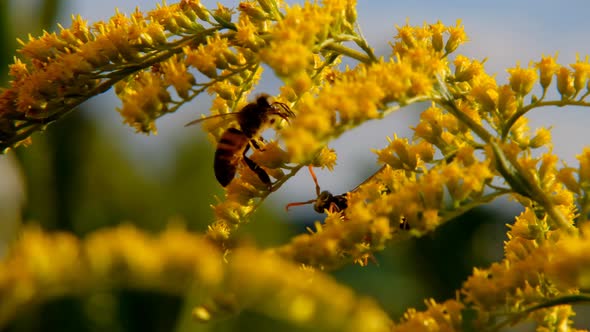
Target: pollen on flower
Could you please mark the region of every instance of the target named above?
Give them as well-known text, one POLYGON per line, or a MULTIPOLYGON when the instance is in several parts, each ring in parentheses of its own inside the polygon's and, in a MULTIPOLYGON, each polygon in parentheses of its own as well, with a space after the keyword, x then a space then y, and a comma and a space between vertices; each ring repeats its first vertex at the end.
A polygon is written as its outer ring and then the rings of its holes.
POLYGON ((481 75, 484 73, 484 67, 482 62, 475 60, 469 60, 466 56, 462 55, 458 55, 454 60, 455 72, 455 79, 459 82, 470 81, 473 77, 481 75))
POLYGON ((330 2, 324 2, 321 7, 316 3, 311 3, 307 2, 303 6, 296 4, 287 8, 285 17, 281 20, 272 34, 275 40, 295 40, 308 46, 323 41, 327 36, 331 21, 337 20, 338 14, 344 14, 343 11, 332 13, 332 8, 330 2))
POLYGON ((176 58, 170 58, 172 59, 161 64, 161 69, 164 75, 164 79, 166 83, 173 86, 178 94, 181 98, 185 99, 189 97, 189 92, 196 82, 194 77, 187 69, 185 63, 176 58))
POLYGON ((186 56, 185 62, 189 65, 197 69, 202 73, 209 77, 213 77, 217 76, 215 61, 215 57, 210 53, 208 51, 205 46, 201 45, 195 49, 187 48, 184 49, 186 56))
POLYGON ((557 55, 553 57, 551 56, 543 56, 541 60, 535 64, 539 71, 540 79, 540 83, 544 90, 550 85, 553 77, 557 71, 561 67, 556 63, 557 55))
POLYGON ((557 87, 558 91, 562 96, 562 97, 566 99, 572 96, 575 92, 574 84, 574 80, 570 70, 568 68, 561 66, 557 71, 557 87))
POLYGON ((289 128, 289 130, 284 131, 283 134, 288 153, 289 153, 291 162, 307 164, 311 160, 313 159, 317 151, 320 151, 323 147, 322 143, 316 139, 316 138, 311 132, 301 128, 296 129, 294 128, 289 128))
POLYGON ((292 88, 293 93, 298 96, 300 96, 307 92, 312 88, 313 84, 311 77, 305 72, 302 71, 297 74, 294 74, 288 82, 288 86, 292 88))
MULTIPOLYGON (((590 241, 588 241, 588 233, 581 236, 564 236, 552 249, 552 257, 556 258, 547 262, 547 273, 553 280, 557 282, 559 286, 566 289, 571 288, 580 288, 585 289, 590 287, 590 260, 588 255, 583 254, 590 250, 590 241)), ((589 229, 586 226, 586 231, 589 229)))
POLYGON ((515 94, 513 90, 507 85, 503 85, 498 88, 498 111, 506 118, 508 118, 514 114, 517 110, 517 103, 515 94))
POLYGON ((550 129, 544 128, 539 128, 535 133, 533 137, 530 142, 530 147, 533 148, 538 148, 550 144, 552 140, 551 137, 551 133, 550 129))
POLYGON ((244 15, 240 15, 240 18, 236 26, 237 30, 235 36, 236 44, 253 50, 257 50, 264 44, 264 40, 260 39, 257 35, 258 31, 258 27, 251 21, 249 17, 244 15))
POLYGON ((247 17, 252 19, 256 21, 262 21, 266 19, 267 19, 267 14, 262 8, 257 6, 252 3, 245 2, 241 2, 238 7, 239 11, 245 14, 240 16, 240 20, 243 17, 247 17))
POLYGON ((565 185, 567 189, 576 194, 580 194, 580 185, 574 175, 577 171, 574 167, 565 167, 560 169, 556 175, 557 179, 565 185))
POLYGON ((9 75, 13 77, 15 81, 19 81, 22 80, 29 75, 29 71, 26 64, 24 64, 21 60, 17 58, 14 64, 9 65, 9 75))
POLYGON ((260 55, 261 59, 269 65, 279 77, 288 77, 299 73, 312 65, 312 54, 308 47, 296 41, 284 40, 286 41, 272 42, 270 46, 261 51, 260 55))
POLYGON ((429 30, 431 31, 432 35, 432 45, 435 51, 439 52, 442 51, 444 45, 443 44, 443 35, 446 30, 446 26, 445 26, 439 21, 437 21, 437 23, 429 25, 429 30))
POLYGON ((412 169, 411 164, 410 158, 415 159, 415 156, 410 156, 408 152, 409 147, 407 139, 403 138, 404 139, 397 138, 397 135, 394 135, 393 139, 388 138, 390 144, 384 149, 374 151, 378 156, 378 161, 389 165, 394 169, 406 169, 404 168, 412 169))
POLYGON ((461 24, 461 20, 457 20, 456 26, 449 26, 448 28, 449 38, 445 46, 445 52, 450 53, 454 52, 459 46, 468 40, 467 36, 464 30, 464 26, 461 24))
POLYGON ((396 25, 397 34, 395 38, 400 40, 404 45, 405 47, 410 48, 414 46, 417 42, 414 36, 414 27, 413 27, 408 24, 401 26, 396 25))
POLYGON ((587 86, 587 83, 590 76, 590 67, 589 58, 590 57, 586 56, 584 61, 581 61, 578 56, 576 62, 570 65, 573 70, 573 85, 576 93, 580 91, 587 86))
POLYGON ((482 110, 486 112, 490 112, 495 109, 498 101, 498 91, 496 82, 494 78, 490 76, 486 75, 480 75, 474 77, 472 81, 472 88, 470 92, 476 102, 477 102, 482 106, 482 110))
POLYGON ((128 82, 122 82, 118 92, 123 104, 118 110, 128 124, 136 128, 137 132, 156 133, 155 120, 167 111, 166 104, 171 98, 161 78, 148 72, 142 72, 137 75, 137 77, 128 82))
MULTIPOLYGON (((458 111, 469 117, 473 121, 478 124, 482 124, 482 115, 478 112, 477 108, 473 107, 470 103, 459 100, 456 104, 458 111)), ((441 124, 451 132, 451 133, 456 134, 460 131, 460 126, 462 125, 455 116, 447 115, 441 116, 441 124)), ((488 92, 488 96, 494 95, 493 90, 488 92)))
POLYGON ((316 158, 312 161, 312 165, 315 167, 325 167, 332 171, 334 166, 335 166, 337 159, 337 153, 332 149, 325 147, 321 149, 316 158))
POLYGON ((537 74, 533 68, 522 68, 518 65, 517 67, 511 68, 507 70, 510 75, 509 79, 511 88, 517 94, 521 96, 527 95, 532 89, 537 78, 537 74))

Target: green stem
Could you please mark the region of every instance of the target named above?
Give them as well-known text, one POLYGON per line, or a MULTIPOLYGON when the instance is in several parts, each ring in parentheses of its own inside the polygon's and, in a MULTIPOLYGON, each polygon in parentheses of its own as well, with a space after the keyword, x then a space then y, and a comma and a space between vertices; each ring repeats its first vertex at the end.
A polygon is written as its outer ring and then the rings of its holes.
POLYGON ((451 98, 443 99, 437 100, 442 106, 454 116, 464 123, 485 142, 489 144, 493 136, 483 127, 476 122, 471 118, 459 110, 451 98))
MULTIPOLYGON (((495 141, 492 135, 472 119, 458 109, 452 99, 447 98, 438 101, 452 114, 464 123, 484 141, 490 145, 495 156, 496 162, 496 168, 508 183, 514 191, 539 203, 553 220, 563 229, 572 230, 572 226, 568 222, 566 217, 556 209, 550 198, 547 195, 537 184, 533 183, 524 177, 525 172, 516 160, 512 160, 505 155, 501 147, 495 141)), ((544 102, 542 106, 549 106, 550 102, 544 102)))
POLYGON ((357 21, 356 26, 356 28, 358 33, 358 37, 354 39, 354 41, 362 50, 366 52, 368 56, 372 59, 373 62, 377 62, 377 58, 372 49, 367 42, 361 30, 360 26, 357 21))
POLYGON ((543 101, 539 101, 522 107, 514 114, 508 119, 506 124, 503 129, 502 140, 505 140, 510 131, 510 130, 517 120, 529 111, 535 108, 551 106, 563 107, 564 106, 583 106, 587 107, 590 106, 590 103, 582 100, 587 96, 585 95, 578 100, 569 100, 543 101))
POLYGON ((337 43, 333 43, 325 46, 325 49, 328 50, 333 51, 342 55, 344 55, 359 61, 363 63, 368 64, 373 62, 371 58, 367 55, 363 53, 350 48, 349 48, 337 43))
POLYGON ((521 175, 527 173, 520 165, 517 160, 507 157, 499 145, 492 140, 490 143, 496 159, 496 168, 515 192, 540 204, 555 223, 561 228, 570 231, 574 231, 575 229, 561 212, 558 211, 548 195, 535 183, 521 175))
POLYGON ((500 191, 489 194, 482 196, 477 199, 466 204, 462 205, 458 208, 453 210, 448 213, 444 213, 441 218, 441 224, 448 221, 458 217, 472 209, 477 207, 485 203, 488 203, 501 196, 510 193, 509 189, 508 190, 500 191))
MULTIPOLYGON (((46 125, 58 120, 71 112, 78 106, 87 100, 110 89, 116 83, 128 76, 138 71, 149 67, 155 64, 163 61, 181 52, 184 45, 195 41, 195 39, 202 38, 201 36, 193 36, 180 42, 178 41, 173 42, 174 47, 168 49, 164 52, 151 54, 147 56, 139 63, 127 66, 117 71, 114 71, 108 75, 108 79, 102 82, 82 96, 75 98, 67 98, 55 102, 56 106, 52 112, 39 123, 39 119, 27 119, 23 121, 33 121, 35 124, 23 131, 7 139, 0 141, 0 152, 3 153, 6 149, 11 147, 30 136, 34 132, 40 130, 46 125)), ((53 109, 50 105, 47 109, 53 109)))
POLYGON ((497 331, 506 326, 515 324, 516 323, 523 319, 528 315, 535 311, 560 305, 570 305, 575 303, 586 302, 590 302, 590 294, 577 294, 575 295, 568 295, 551 299, 545 302, 540 303, 536 305, 531 306, 520 312, 510 315, 512 316, 486 330, 487 331, 497 331))

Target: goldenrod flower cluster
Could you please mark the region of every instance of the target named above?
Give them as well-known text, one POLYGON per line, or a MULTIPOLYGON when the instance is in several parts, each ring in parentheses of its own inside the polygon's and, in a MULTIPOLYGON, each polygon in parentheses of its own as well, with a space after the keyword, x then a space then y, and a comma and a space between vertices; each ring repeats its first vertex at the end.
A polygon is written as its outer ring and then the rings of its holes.
POLYGON ((124 225, 116 228, 97 231, 82 241, 69 233, 47 233, 34 226, 27 227, 0 265, 0 324, 5 324, 16 312, 24 307, 53 297, 80 294, 94 290, 124 287, 155 289, 172 294, 185 294, 196 284, 209 289, 214 289, 223 279, 224 270, 221 253, 210 243, 201 236, 192 234, 177 226, 170 227, 157 236, 151 236, 136 228, 128 225, 124 225))
MULTIPOLYGON (((62 117, 84 101, 113 87, 123 103, 119 109, 125 123, 144 133, 156 132, 155 119, 174 111, 204 92, 214 95, 210 115, 238 113, 247 103, 266 66, 284 82, 274 100, 293 111, 295 116, 273 123, 278 137, 265 142, 260 137, 247 137, 254 152, 249 155, 258 172, 238 161, 237 175, 226 188, 225 197, 213 207, 215 216, 206 235, 196 235, 174 227, 154 237, 128 226, 98 232, 83 241, 66 234, 50 234, 28 227, 0 267, 0 325, 23 306, 55 296, 83 291, 97 287, 134 286, 176 293, 189 292, 194 285, 207 290, 193 314, 201 322, 246 308, 297 324, 335 330, 366 331, 429 331, 494 330, 523 321, 533 321, 539 331, 572 331, 573 302, 589 301, 590 272, 588 219, 590 212, 590 147, 578 154, 579 167, 564 165, 552 151, 550 129, 529 129, 526 114, 543 106, 590 106, 590 65, 587 57, 567 66, 558 63, 557 56, 544 56, 537 62, 508 69, 508 81, 502 84, 485 71, 484 62, 455 53, 468 38, 460 21, 450 27, 441 23, 397 26, 389 54, 377 57, 357 26, 354 0, 329 0, 290 5, 274 0, 240 3, 235 10, 220 6, 208 10, 196 0, 185 0, 144 13, 138 10, 129 16, 118 13, 107 22, 89 24, 75 16, 71 27, 22 42, 21 55, 10 68, 13 81, 0 95, 0 145, 4 151, 28 141, 31 134, 62 117), (374 254, 394 242, 431 233, 442 224, 503 194, 520 203, 525 211, 510 224, 502 260, 488 267, 476 268, 453 299, 439 302, 426 299, 426 311, 411 309, 396 323, 370 299, 361 298, 325 274, 346 264, 368 265, 374 254), (380 170, 349 193, 341 193, 339 202, 327 202, 326 217, 307 233, 293 237, 289 243, 263 251, 250 247, 230 245, 235 230, 276 190, 307 165, 332 169, 338 155, 328 144, 365 121, 382 119, 402 107, 425 100, 411 138, 394 135, 374 148, 380 170), (260 169, 275 179, 271 186, 261 180, 260 169), (339 65, 343 57, 355 62, 347 68, 339 65), (560 93, 557 100, 548 98, 550 88, 560 93)), ((215 142, 231 127, 240 129, 233 116, 216 116, 202 124, 215 142)))
POLYGON ((178 226, 171 226, 158 236, 148 235, 129 224, 114 228, 98 231, 85 239, 81 240, 67 233, 45 233, 37 227, 29 227, 24 230, 20 239, 0 265, 0 326, 4 324, 25 307, 50 298, 69 295, 78 295, 98 290, 128 287, 139 289, 157 290, 169 294, 188 295, 196 289, 202 290, 199 295, 211 298, 201 307, 195 309, 195 317, 207 321, 223 299, 230 296, 237 309, 250 309, 302 325, 313 326, 323 326, 330 330, 341 331, 387 331, 393 322, 371 299, 359 297, 348 288, 335 282, 331 277, 307 270, 273 255, 250 248, 240 248, 224 259, 221 251, 202 236, 193 234, 178 226))

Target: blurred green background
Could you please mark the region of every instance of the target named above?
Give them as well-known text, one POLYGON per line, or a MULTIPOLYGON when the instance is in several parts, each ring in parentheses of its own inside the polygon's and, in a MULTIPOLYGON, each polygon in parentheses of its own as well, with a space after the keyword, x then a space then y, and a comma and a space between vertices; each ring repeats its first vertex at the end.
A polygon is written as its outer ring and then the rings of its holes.
MULTIPOLYGON (((201 134, 167 146, 173 153, 153 156, 154 160, 167 157, 166 167, 149 167, 149 163, 128 152, 120 138, 100 125, 84 106, 52 126, 44 134, 36 134, 30 147, 22 147, 0 158, 0 162, 17 165, 24 182, 25 202, 22 212, 22 221, 39 223, 46 230, 64 230, 83 236, 94 230, 128 221, 154 233, 161 230, 171 218, 181 218, 191 230, 203 232, 213 216, 209 205, 215 202, 214 196, 223 194, 212 173, 213 148, 201 134)), ((493 215, 489 210, 476 210, 446 225, 425 238, 392 244, 375 258, 379 264, 371 264, 367 267, 349 266, 332 274, 361 294, 373 297, 397 320, 408 307, 424 308, 423 299, 431 297, 441 301, 453 297, 474 266, 484 266, 501 257, 502 243, 507 229, 504 224, 510 221, 508 215, 493 215)), ((7 331, 241 331, 310 331, 249 312, 205 325, 190 320, 190 299, 154 293, 123 289, 86 295, 82 297, 56 299, 23 312, 8 326, 7 331)), ((12 1, 0 1, 0 68, 3 87, 7 84, 6 70, 17 46, 15 37, 24 38, 28 33, 39 35, 43 29, 55 30, 57 17, 69 14, 60 12, 64 2, 40 0, 35 8, 35 20, 22 20, 12 1)), ((293 235, 304 231, 305 226, 320 218, 309 208, 298 208, 300 213, 287 215, 281 209, 264 208, 241 231, 241 236, 252 239, 260 248, 284 243, 293 235)), ((0 233, 9 238, 14 235, 15 222, 8 219, 0 221, 0 233)), ((366 177, 366 165, 357 165, 357 178, 346 180, 356 184, 366 177)), ((0 179, 4 183, 19 174, 6 172, 0 179)), ((104 103, 104 113, 116 113, 110 103, 104 103)), ((307 199, 313 191, 313 185, 308 178, 309 191, 303 194, 307 199)), ((93 106, 101 108, 101 95, 93 106)), ((150 138, 151 142, 159 141, 156 135, 150 138)), ((120 121, 110 125, 124 126, 120 121)), ((290 201, 302 200, 298 197, 290 201)))

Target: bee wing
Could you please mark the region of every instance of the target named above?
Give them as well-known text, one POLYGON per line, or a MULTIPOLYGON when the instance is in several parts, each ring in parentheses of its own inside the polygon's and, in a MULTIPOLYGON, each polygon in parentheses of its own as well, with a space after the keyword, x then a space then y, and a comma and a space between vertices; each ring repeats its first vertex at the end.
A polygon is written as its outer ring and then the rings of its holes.
POLYGON ((367 178, 353 189, 349 192, 353 192, 357 190, 363 185, 367 183, 384 170, 387 166, 387 164, 383 166, 373 174, 367 178))
POLYGON ((213 115, 194 120, 184 125, 186 127, 200 123, 207 120, 214 119, 225 118, 225 120, 219 122, 219 126, 224 123, 231 121, 233 117, 237 116, 238 112, 235 112, 231 113, 226 113, 213 115))

